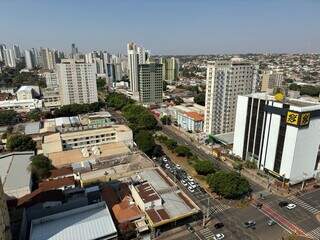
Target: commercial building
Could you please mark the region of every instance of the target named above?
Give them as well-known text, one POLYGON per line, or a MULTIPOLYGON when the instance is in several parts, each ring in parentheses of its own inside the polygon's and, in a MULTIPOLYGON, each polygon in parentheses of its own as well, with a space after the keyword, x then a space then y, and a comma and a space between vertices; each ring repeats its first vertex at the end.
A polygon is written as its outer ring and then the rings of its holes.
POLYGON ((14 100, 16 99, 12 100, 0 101, 0 109, 3 110, 14 110, 18 112, 29 112, 30 110, 37 109, 37 108, 40 109, 43 107, 43 101, 41 100, 36 99, 22 100, 14 100))
POLYGON ((35 99, 35 98, 40 96, 40 91, 39 86, 32 85, 34 86, 22 86, 18 89, 16 93, 17 99, 18 101, 25 100, 35 99))
POLYGON ((294 184, 309 178, 317 177, 320 171, 320 167, 319 163, 320 159, 320 104, 306 101, 288 98, 282 101, 276 101, 273 97, 263 93, 249 95, 238 97, 236 120, 234 138, 233 153, 243 159, 248 159, 256 162, 258 168, 278 177, 283 178, 294 184))
POLYGON ((139 64, 138 68, 139 68, 138 72, 139 80, 139 99, 141 103, 146 104, 158 104, 162 103, 163 88, 162 65, 163 64, 159 64, 151 63, 149 64, 139 64))
POLYGON ((6 199, 3 189, 1 178, 0 179, 0 239, 6 240, 10 240, 11 238, 10 226, 10 222, 8 210, 7 206, 6 199))
POLYGON ((200 114, 196 112, 178 112, 178 115, 177 122, 180 127, 187 131, 197 132, 201 132, 203 131, 204 115, 200 114))
POLYGON ((188 196, 178 189, 174 182, 166 176, 166 174, 159 168, 154 168, 156 169, 147 170, 140 172, 137 176, 133 177, 133 182, 140 181, 140 184, 130 185, 131 194, 135 202, 139 207, 145 213, 151 228, 154 228, 189 217, 199 212, 199 208, 188 196))
POLYGON ((34 152, 14 152, 6 154, 0 155, 0 174, 2 181, 4 191, 8 198, 18 198, 23 196, 31 192, 31 186, 32 182, 31 178, 31 174, 28 168, 31 161, 30 159, 34 154, 34 152))
POLYGON ((100 203, 93 204, 63 212, 32 220, 31 222, 30 235, 30 240, 52 240, 56 239, 63 240, 93 240, 104 239, 106 240, 117 239, 118 234, 110 213, 104 202, 98 202, 100 203))
POLYGON ((96 69, 94 64, 86 63, 82 60, 68 59, 63 59, 61 63, 56 65, 56 71, 59 88, 61 104, 66 105, 76 103, 80 104, 85 103, 93 103, 98 101, 96 81, 96 69))
POLYGON ((234 130, 235 118, 237 102, 237 96, 251 93, 256 90, 257 80, 257 73, 255 65, 252 63, 239 58, 233 58, 230 60, 222 61, 218 61, 207 67, 206 94, 206 103, 204 131, 207 134, 217 134, 231 132, 234 130))
POLYGON ((261 92, 269 92, 278 87, 282 87, 283 79, 283 73, 274 71, 264 71, 261 75, 261 92))

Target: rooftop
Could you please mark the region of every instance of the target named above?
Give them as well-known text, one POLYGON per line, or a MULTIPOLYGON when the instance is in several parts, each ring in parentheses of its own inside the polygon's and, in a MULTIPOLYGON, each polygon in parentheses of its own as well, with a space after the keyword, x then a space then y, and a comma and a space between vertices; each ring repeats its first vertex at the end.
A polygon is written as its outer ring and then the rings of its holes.
POLYGON ((0 155, 0 174, 3 185, 4 190, 7 195, 11 196, 20 197, 20 194, 24 195, 24 192, 19 193, 19 189, 30 189, 31 175, 30 171, 28 169, 30 162, 30 158, 35 154, 32 152, 12 152, 4 155, 0 155))
POLYGON ((75 180, 73 176, 69 176, 71 177, 58 178, 60 179, 47 180, 41 181, 39 184, 39 188, 41 188, 44 190, 50 190, 64 188, 70 186, 74 186, 75 184, 75 180))
POLYGON ((203 115, 196 112, 186 112, 185 115, 189 117, 195 121, 202 121, 204 120, 204 116, 203 115))
POLYGON ((33 220, 31 224, 30 235, 30 240, 76 240, 83 239, 81 240, 102 239, 112 239, 117 236, 117 231, 116 229, 109 211, 104 202, 97 203, 75 209, 33 220))
POLYGON ((154 201, 160 199, 160 197, 156 191, 154 189, 148 182, 145 182, 137 186, 136 187, 136 188, 140 196, 144 203, 146 203, 154 201))
POLYGON ((112 157, 112 156, 128 154, 131 152, 129 148, 123 143, 119 142, 120 143, 112 143, 99 145, 97 148, 101 151, 99 155, 95 155, 91 153, 88 157, 85 157, 82 153, 80 148, 71 150, 63 151, 59 152, 49 153, 48 156, 51 160, 53 165, 57 167, 60 166, 69 165, 73 163, 80 162, 92 159, 103 158, 112 157))

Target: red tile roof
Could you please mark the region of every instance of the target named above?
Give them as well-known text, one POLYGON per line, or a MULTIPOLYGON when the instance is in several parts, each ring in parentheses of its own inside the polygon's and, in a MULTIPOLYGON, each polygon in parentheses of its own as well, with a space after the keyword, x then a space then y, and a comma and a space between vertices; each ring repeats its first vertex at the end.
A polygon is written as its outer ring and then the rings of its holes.
POLYGON ((146 212, 149 217, 152 221, 153 223, 157 223, 162 221, 165 220, 170 219, 169 215, 168 214, 165 210, 166 209, 159 209, 157 210, 153 209, 149 209, 147 210, 146 211, 146 212))
POLYGON ((203 115, 196 112, 186 112, 185 115, 186 115, 195 121, 202 121, 204 120, 204 116, 203 115))
POLYGON ((73 171, 71 167, 64 167, 60 168, 54 169, 50 171, 50 177, 48 178, 54 178, 66 176, 73 174, 73 171))
POLYGON ((49 190, 47 191, 41 188, 39 188, 34 191, 22 197, 17 200, 17 207, 28 207, 33 205, 37 203, 51 201, 62 201, 66 198, 65 197, 62 191, 63 190, 49 190))
POLYGON ((141 218, 143 215, 141 211, 139 209, 132 201, 131 197, 126 197, 119 203, 114 205, 112 208, 113 213, 118 223, 123 223, 135 220, 141 218))
POLYGON ((39 188, 46 189, 44 190, 58 189, 62 187, 66 187, 70 186, 75 185, 75 180, 73 176, 72 177, 68 177, 56 179, 50 180, 45 180, 39 183, 39 188))
POLYGON ((156 191, 154 189, 148 182, 145 182, 141 184, 137 186, 136 187, 137 191, 144 203, 146 203, 154 201, 160 199, 160 197, 156 191))

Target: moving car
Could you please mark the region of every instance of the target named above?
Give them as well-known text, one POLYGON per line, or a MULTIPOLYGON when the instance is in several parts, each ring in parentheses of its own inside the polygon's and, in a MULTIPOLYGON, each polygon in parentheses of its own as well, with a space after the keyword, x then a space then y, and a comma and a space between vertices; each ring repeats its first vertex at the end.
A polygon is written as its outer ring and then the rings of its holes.
POLYGON ((214 226, 216 229, 220 229, 220 228, 224 227, 224 224, 221 222, 216 223, 214 226))
POLYGON ((224 239, 224 234, 220 233, 216 234, 215 233, 214 239, 216 240, 220 240, 224 239))
POLYGON ((290 210, 294 209, 296 206, 295 204, 291 203, 287 205, 286 208, 290 210))
POLYGON ((285 201, 281 201, 280 203, 279 201, 279 205, 282 209, 282 207, 286 207, 289 203, 285 201))
POLYGON ((257 223, 253 220, 250 220, 244 223, 244 227, 249 228, 254 228, 256 224, 257 223))
POLYGON ((269 219, 267 222, 268 227, 269 226, 272 226, 277 223, 272 219, 269 219))

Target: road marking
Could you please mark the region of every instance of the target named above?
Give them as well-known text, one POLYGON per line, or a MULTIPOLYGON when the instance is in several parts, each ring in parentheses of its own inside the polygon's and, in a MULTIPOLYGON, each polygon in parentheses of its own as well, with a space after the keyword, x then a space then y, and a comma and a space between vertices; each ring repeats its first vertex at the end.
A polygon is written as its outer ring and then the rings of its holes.
POLYGON ((209 208, 209 212, 210 216, 224 211, 231 208, 229 207, 231 206, 229 206, 222 204, 218 204, 216 205, 215 205, 209 208))
POLYGON ((200 230, 199 231, 201 234, 206 240, 213 239, 214 235, 212 231, 210 229, 206 228, 200 230))
POLYGON ((317 209, 309 204, 298 198, 294 196, 290 196, 288 199, 293 202, 300 206, 308 211, 313 214, 317 214, 320 213, 320 210, 317 209))
POLYGON ((320 239, 320 227, 319 227, 315 229, 314 229, 311 231, 306 234, 313 239, 320 239))

